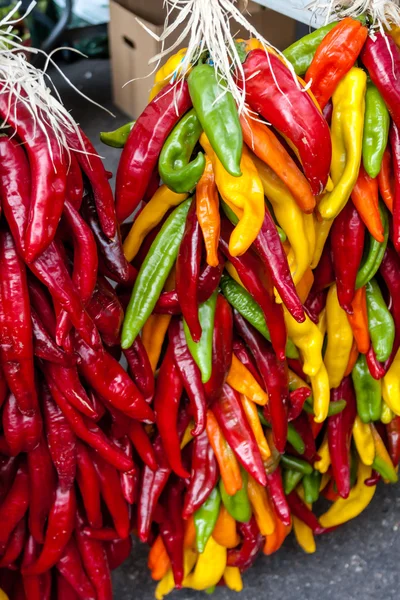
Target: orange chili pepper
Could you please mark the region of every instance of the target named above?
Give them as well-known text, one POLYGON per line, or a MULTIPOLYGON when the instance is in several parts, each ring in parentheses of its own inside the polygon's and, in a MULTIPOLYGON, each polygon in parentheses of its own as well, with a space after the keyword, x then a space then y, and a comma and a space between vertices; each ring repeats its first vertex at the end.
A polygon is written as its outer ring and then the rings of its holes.
POLYGON ((148 557, 148 567, 151 572, 151 576, 155 581, 159 581, 165 576, 168 571, 170 567, 170 560, 167 553, 164 543, 160 535, 156 539, 151 548, 148 557))
POLYGON ((194 547, 196 539, 196 531, 195 526, 194 519, 193 515, 191 515, 185 524, 184 544, 184 548, 190 548, 194 547))
POLYGON ((248 422, 254 434, 261 456, 264 461, 268 460, 271 456, 271 452, 262 427, 256 406, 252 401, 248 399, 245 395, 241 394, 241 399, 242 405, 246 415, 248 422))
POLYGON ((304 303, 308 297, 314 281, 314 277, 313 272, 309 267, 299 282, 296 287, 297 292, 302 303, 304 303))
POLYGON ((353 315, 347 314, 348 319, 353 332, 354 337, 357 344, 358 351, 363 354, 367 353, 370 347, 370 335, 368 325, 368 319, 366 297, 366 290, 364 286, 355 292, 356 293, 352 303, 353 315))
POLYGON ((265 544, 263 551, 265 555, 270 555, 274 553, 281 548, 284 541, 291 531, 292 527, 291 523, 289 526, 284 525, 274 510, 275 514, 275 531, 271 534, 266 536, 265 544))
POLYGON ((242 488, 242 479, 238 462, 233 452, 225 439, 216 419, 212 411, 208 409, 207 414, 206 430, 211 445, 214 451, 220 470, 221 477, 224 483, 227 493, 232 496, 242 488))
POLYGON ((378 176, 378 181, 380 194, 388 209, 393 213, 394 191, 394 176, 392 166, 392 159, 390 150, 387 147, 383 157, 381 170, 378 176))
POLYGON ((251 401, 262 406, 266 405, 268 402, 268 395, 261 387, 250 371, 245 367, 237 357, 233 353, 231 366, 226 381, 231 387, 240 393, 245 395, 251 401))
POLYGON ((347 367, 344 375, 345 377, 351 374, 352 371, 357 361, 359 355, 359 351, 357 345, 357 343, 355 339, 353 339, 353 342, 347 367))
POLYGON ((218 248, 220 233, 219 197, 214 175, 212 163, 206 154, 206 167, 196 189, 196 201, 197 217, 202 230, 206 249, 207 263, 211 266, 217 266, 219 262, 218 257, 218 248))
POLYGON ((257 524, 261 534, 264 535, 270 535, 275 531, 276 523, 276 519, 267 494, 266 488, 263 487, 249 474, 247 489, 248 495, 257 524))
POLYGON ((236 530, 236 521, 229 513, 223 504, 221 504, 219 515, 213 531, 212 536, 218 544, 226 548, 234 548, 241 542, 236 530))
POLYGON ((142 330, 142 342, 148 354, 149 360, 152 367, 153 373, 156 371, 157 366, 165 336, 169 326, 172 317, 169 315, 154 314, 149 317, 142 330))
POLYGON ((352 200, 364 223, 373 237, 380 243, 384 242, 384 229, 379 210, 379 196, 378 179, 372 179, 366 172, 362 164, 357 181, 352 193, 352 200))
POLYGON ((310 184, 297 166, 284 147, 279 141, 271 130, 265 125, 242 114, 240 117, 244 139, 246 143, 260 159, 266 163, 286 185, 295 199, 297 203, 304 212, 311 213, 315 206, 316 202, 311 190, 310 184))

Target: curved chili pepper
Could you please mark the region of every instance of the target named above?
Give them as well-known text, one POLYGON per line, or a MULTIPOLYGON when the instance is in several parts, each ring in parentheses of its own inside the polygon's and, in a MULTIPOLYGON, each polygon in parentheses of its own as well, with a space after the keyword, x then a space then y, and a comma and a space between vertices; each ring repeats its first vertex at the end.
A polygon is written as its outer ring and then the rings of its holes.
POLYGON ((186 322, 183 320, 184 331, 188 348, 192 356, 200 370, 202 382, 205 384, 210 380, 212 373, 212 360, 213 338, 213 334, 215 322, 215 315, 218 292, 216 291, 208 300, 199 306, 199 319, 202 330, 202 334, 198 343, 195 343, 192 338, 186 322))
POLYGON ((261 535, 254 515, 248 523, 238 523, 238 531, 242 539, 242 543, 239 549, 228 549, 227 556, 227 565, 233 567, 238 567, 242 571, 249 569, 254 563, 264 544, 264 537, 261 535))
POLYGON ((196 208, 198 221, 202 231, 207 257, 207 262, 209 266, 217 267, 219 262, 218 251, 218 245, 220 229, 219 197, 214 174, 213 165, 211 160, 206 154, 206 160, 204 172, 196 188, 196 208))
POLYGON ((166 86, 149 104, 137 120, 130 133, 121 155, 116 178, 116 208, 118 220, 122 222, 133 212, 143 197, 155 167, 158 161, 161 149, 169 133, 182 116, 191 106, 191 101, 187 82, 183 82, 175 88, 173 84, 166 86))
POLYGON ((357 273, 356 288, 358 289, 366 285, 376 274, 379 268, 384 256, 388 242, 389 234, 389 227, 387 211, 383 204, 380 204, 380 210, 383 226, 384 224, 384 241, 381 243, 376 241, 371 235, 369 239, 369 244, 363 258, 358 274, 357 273))
POLYGON ((312 62, 313 58, 318 47, 326 36, 337 24, 337 22, 332 22, 303 37, 295 42, 282 52, 287 60, 291 63, 297 75, 304 75, 312 62))
POLYGON ((213 450, 209 442, 207 432, 205 431, 193 439, 193 452, 190 483, 185 495, 182 515, 184 519, 188 519, 196 510, 200 508, 207 499, 216 485, 219 477, 219 471, 217 461, 213 450))
POLYGON ((157 462, 153 448, 153 447, 147 433, 139 422, 132 420, 129 426, 128 436, 140 457, 147 466, 155 472, 157 469, 157 462))
POLYGON ((21 452, 25 452, 29 453, 38 443, 42 432, 42 420, 40 412, 38 411, 30 415, 25 415, 20 412, 14 394, 9 394, 4 406, 2 420, 4 435, 12 455, 16 455, 21 452))
POLYGON ((310 183, 314 196, 322 193, 328 181, 331 159, 331 142, 329 128, 324 118, 308 94, 304 93, 285 64, 276 56, 263 50, 253 50, 248 55, 243 67, 245 82, 246 98, 252 109, 259 113, 276 128, 290 139, 298 149, 306 176, 310 183))
POLYGON ((146 402, 150 403, 154 397, 155 385, 154 375, 147 352, 140 337, 138 336, 132 346, 123 352, 124 355, 127 360, 130 371, 140 392, 141 392, 146 402))
POLYGON ((13 531, 10 537, 3 555, 0 560, 0 568, 15 569, 15 561, 20 557, 25 545, 27 536, 26 519, 22 518, 13 531))
POLYGON ((252 509, 249 498, 248 489, 248 482, 249 478, 247 472, 241 469, 242 485, 240 489, 232 496, 228 494, 222 478, 219 483, 219 488, 223 505, 231 516, 239 523, 245 523, 249 522, 252 513, 252 509))
POLYGON ((314 534, 320 534, 324 532, 324 528, 320 525, 317 518, 301 499, 296 492, 297 491, 292 491, 287 497, 288 503, 291 511, 294 516, 307 525, 312 530, 314 534))
POLYGON ((400 417, 396 416, 391 423, 386 426, 387 437, 390 456, 394 466, 397 467, 400 461, 400 417))
POLYGON ((195 423, 195 427, 192 432, 192 436, 197 436, 204 432, 206 421, 206 396, 199 369, 192 356, 187 345, 182 321, 177 319, 172 319, 169 329, 169 340, 172 350, 174 361, 189 399, 195 423))
POLYGON ((381 169, 378 175, 378 179, 379 191, 382 198, 389 211, 393 213, 394 195, 394 178, 392 164, 392 158, 390 149, 387 145, 383 156, 381 169))
POLYGON ((106 552, 110 570, 113 571, 125 562, 131 554, 132 546, 132 537, 127 538, 122 540, 118 539, 106 544, 106 552))
POLYGON ((214 324, 212 347, 212 370, 210 379, 204 385, 205 392, 209 403, 211 403, 219 397, 229 372, 232 362, 233 313, 227 301, 218 293, 217 299, 214 324))
POLYGON ((83 414, 94 420, 99 417, 93 406, 79 378, 78 372, 76 367, 67 368, 51 363, 42 364, 42 369, 47 379, 51 378, 54 384, 57 388, 73 406, 83 414))
POLYGON ((24 516, 28 508, 29 500, 29 482, 26 464, 22 462, 17 471, 14 480, 0 507, 0 517, 2 525, 0 529, 0 554, 4 553, 7 543, 13 530, 24 516))
POLYGON ((88 450, 85 445, 78 441, 77 446, 77 470, 76 479, 83 503, 88 521, 91 527, 98 528, 102 526, 101 500, 100 495, 100 482, 93 462, 88 450))
POLYGON ((387 146, 389 134, 390 120, 390 116, 384 100, 375 85, 371 82, 367 83, 366 102, 366 106, 364 130, 363 141, 363 163, 366 171, 371 178, 377 177, 381 170, 383 157, 387 146))
POLYGON ((352 377, 356 394, 357 406, 358 413, 363 423, 368 423, 372 421, 376 421, 380 419, 382 403, 381 383, 375 380, 374 373, 371 374, 369 368, 366 357, 360 354, 352 373, 352 377))
POLYGON ((113 131, 107 132, 100 132, 100 140, 105 144, 111 147, 116 148, 123 148, 129 136, 131 130, 135 123, 135 121, 132 121, 125 124, 113 131))
POLYGON ((304 304, 304 307, 309 317, 313 323, 318 324, 320 316, 326 305, 328 290, 326 289, 318 291, 312 288, 304 304))
POLYGON ((31 307, 31 314, 33 341, 34 355, 39 358, 62 365, 60 366, 69 367, 76 364, 76 357, 69 355, 57 345, 49 334, 33 307, 31 307))
POLYGON ((370 178, 361 164, 357 181, 351 196, 353 203, 364 223, 373 237, 379 242, 384 242, 384 228, 379 209, 379 201, 378 180, 370 178))
MULTIPOLYGON (((139 469, 135 463, 131 470, 119 473, 122 493, 124 498, 128 504, 135 504, 137 500, 139 480, 139 469)), ((118 439, 113 438, 113 442, 124 452, 127 457, 133 461, 133 457, 132 444, 128 436, 123 436, 122 438, 118 439)))
POLYGON ((54 468, 50 455, 46 439, 43 435, 37 446, 27 454, 27 458, 29 481, 29 531, 38 543, 42 544, 44 540, 44 529, 45 523, 53 503, 53 497, 56 487, 56 480, 54 468))
POLYGON ((89 315, 98 329, 104 343, 108 346, 114 346, 119 345, 120 335, 124 314, 121 304, 114 290, 109 284, 105 278, 99 275, 96 284, 93 294, 86 308, 89 315))
POLYGON ((378 361, 385 362, 392 354, 395 336, 395 323, 382 295, 382 293, 376 280, 372 279, 366 286, 367 307, 368 315, 368 325, 373 349, 378 361))
POLYGON ((182 493, 183 487, 182 482, 172 480, 166 492, 165 506, 166 510, 166 514, 160 524, 160 533, 170 560, 175 583, 179 590, 182 583, 184 575, 184 562, 183 558, 184 544, 184 524, 182 516, 182 493))
POLYGON ((57 569, 76 592, 80 598, 87 600, 96 600, 96 595, 94 589, 87 576, 84 570, 78 548, 73 538, 71 538, 65 548, 60 558, 56 564, 57 569))
POLYGON ((194 523, 196 534, 196 549, 200 554, 204 553, 207 544, 212 534, 217 522, 219 514, 221 502, 221 497, 217 486, 212 491, 206 500, 194 514, 194 523))

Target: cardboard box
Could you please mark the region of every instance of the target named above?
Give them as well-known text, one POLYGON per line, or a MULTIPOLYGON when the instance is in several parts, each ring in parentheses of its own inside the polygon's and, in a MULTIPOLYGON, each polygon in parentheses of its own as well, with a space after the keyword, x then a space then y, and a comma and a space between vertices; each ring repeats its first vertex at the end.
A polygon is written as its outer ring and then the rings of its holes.
MULTIPOLYGON (((158 36, 162 33, 164 21, 163 0, 110 0, 110 15, 109 34, 112 69, 113 91, 114 103, 131 118, 136 118, 143 110, 147 104, 149 92, 152 86, 154 75, 148 76, 152 69, 148 63, 151 58, 160 52, 161 44, 148 33, 138 22, 138 18, 145 24, 148 29, 158 36)), ((295 40, 295 21, 261 6, 254 2, 248 2, 248 10, 253 13, 244 15, 258 31, 272 44, 280 49, 284 49, 295 40)), ((233 24, 232 33, 238 37, 250 37, 233 24)), ((183 27, 181 27, 173 39, 177 39, 183 27)), ((239 0, 240 9, 244 7, 243 0, 239 0)), ((184 40, 180 47, 186 46, 184 40)), ((174 41, 169 39, 168 46, 174 41)))

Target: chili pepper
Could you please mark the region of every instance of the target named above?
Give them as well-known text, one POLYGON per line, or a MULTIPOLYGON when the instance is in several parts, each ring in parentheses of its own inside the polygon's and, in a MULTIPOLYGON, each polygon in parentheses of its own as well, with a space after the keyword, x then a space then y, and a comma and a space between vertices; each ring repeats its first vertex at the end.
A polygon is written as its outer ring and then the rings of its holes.
POLYGON ((213 166, 210 159, 206 154, 204 171, 196 187, 196 209, 198 222, 202 231, 207 254, 207 261, 208 265, 215 267, 219 265, 218 252, 218 246, 220 227, 219 202, 218 192, 215 181, 213 166))
POLYGON ((375 426, 372 423, 371 428, 372 434, 374 441, 376 454, 372 466, 374 470, 381 474, 385 481, 392 483, 397 483, 398 479, 398 476, 385 445, 375 426))
POLYGON ((356 285, 357 290, 367 284, 376 274, 382 262, 387 246, 389 233, 387 212, 383 205, 380 205, 380 209, 381 217, 385 233, 383 243, 377 242, 372 236, 368 240, 368 244, 367 249, 364 253, 364 257, 359 271, 357 276, 356 285))
POLYGON ((398 253, 400 250, 400 187, 399 183, 400 171, 400 132, 396 124, 393 121, 390 131, 390 139, 392 154, 393 169, 395 181, 394 190, 393 208, 392 241, 398 253))
POLYGON ((344 376, 348 362, 353 341, 353 334, 345 312, 339 305, 337 289, 336 285, 332 285, 328 293, 327 306, 328 342, 324 359, 326 367, 328 372, 330 387, 335 388, 339 386, 344 376))
POLYGON ((170 324, 171 316, 167 315, 150 315, 143 328, 142 333, 142 338, 143 344, 147 352, 153 372, 153 374, 156 370, 159 360, 166 333, 170 324))
POLYGON ((105 144, 112 147, 117 148, 123 148, 125 145, 129 136, 130 132, 134 125, 136 121, 132 121, 125 124, 113 131, 107 132, 100 132, 100 140, 105 144))
POLYGON ((81 599, 95 600, 96 595, 92 585, 87 577, 82 565, 81 558, 76 543, 72 537, 64 549, 64 550, 59 560, 56 565, 57 570, 61 573, 81 599))
POLYGON ((116 294, 105 278, 99 276, 92 296, 87 306, 87 311, 98 329, 105 344, 109 346, 114 346, 119 345, 120 333, 124 316, 123 308, 116 294))
POLYGON ((323 219, 331 219, 337 216, 347 202, 357 181, 362 157, 362 142, 365 108, 365 95, 367 79, 366 73, 361 69, 353 67, 342 79, 333 95, 332 142, 332 161, 331 174, 334 185, 333 191, 329 192, 321 199, 318 208, 323 219))
POLYGON ((147 465, 154 471, 157 469, 157 462, 154 453, 154 451, 149 438, 146 432, 140 423, 132 419, 129 426, 129 436, 136 450, 143 461, 147 465))
MULTIPOLYGON (((262 166, 268 165, 275 173, 278 178, 285 184, 300 208, 306 212, 310 212, 315 206, 315 201, 308 182, 286 150, 271 130, 265 125, 254 119, 242 114, 240 118, 244 140, 249 148, 253 151, 262 162, 262 166)), ((257 161, 256 164, 260 174, 259 164, 257 161)))
POLYGON ((258 446, 261 456, 264 461, 269 459, 271 455, 271 451, 263 431, 257 409, 256 405, 250 400, 245 396, 241 395, 241 401, 249 424, 252 430, 258 446))
POLYGON ((324 311, 326 304, 328 290, 315 291, 314 289, 311 289, 310 293, 304 304, 304 307, 310 319, 313 323, 318 324, 320 317, 321 313, 324 311))
POLYGON ((109 565, 111 571, 115 570, 120 566, 127 560, 131 553, 132 547, 132 537, 127 538, 122 540, 115 540, 111 542, 106 545, 106 552, 109 565))
POLYGON ((377 358, 381 362, 386 361, 391 355, 393 348, 395 336, 395 325, 394 320, 384 300, 378 284, 374 278, 366 286, 366 291, 368 315, 368 320, 369 330, 373 347, 377 358))
POLYGON ((50 378, 57 388, 74 407, 86 416, 92 419, 96 419, 98 415, 81 382, 76 367, 67 368, 47 362, 42 369, 47 379, 50 378))
MULTIPOLYGON (((306 415, 301 412, 293 421, 289 426, 290 433, 288 439, 293 446, 293 437, 292 428, 300 437, 303 443, 302 454, 306 460, 313 461, 316 455, 316 450, 315 441, 310 424, 306 415)), ((335 405, 330 404, 330 409, 335 405)))
POLYGON ((307 474, 311 474, 313 470, 309 463, 299 458, 290 456, 285 454, 281 456, 281 463, 283 467, 287 470, 297 471, 303 475, 307 474))
POLYGON ((150 403, 154 395, 155 382, 149 358, 146 350, 140 337, 137 337, 134 343, 130 349, 124 351, 124 355, 127 360, 131 375, 134 377, 136 385, 143 396, 146 402, 150 403))
POLYGON ((122 332, 122 348, 129 348, 154 308, 158 297, 164 285, 178 253, 180 243, 184 233, 185 223, 190 206, 192 200, 188 199, 172 212, 157 236, 141 268, 135 283, 131 298, 126 314, 122 332))
POLYGON ((210 298, 199 306, 199 318, 202 334, 198 343, 194 342, 185 320, 183 323, 186 340, 189 350, 201 373, 201 379, 204 384, 210 380, 212 373, 212 361, 213 335, 217 298, 217 292, 214 292, 210 298))
POLYGON ((282 52, 287 60, 291 63, 297 75, 301 75, 305 74, 313 59, 316 51, 323 40, 327 35, 337 24, 337 22, 332 22, 303 37, 299 40, 295 42, 282 52))
MULTIPOLYGON (((168 594, 173 591, 175 587, 175 583, 173 574, 172 569, 169 569, 166 574, 158 584, 155 592, 155 596, 156 600, 161 600, 168 594)), ((194 549, 189 548, 184 551, 184 572, 185 578, 191 572, 196 563, 198 556, 194 549)))
POLYGON ((305 174, 310 183, 313 194, 318 196, 325 188, 328 180, 331 157, 331 145, 328 125, 308 94, 302 92, 301 88, 286 65, 276 56, 263 50, 253 50, 248 55, 243 67, 245 82, 246 98, 251 108, 260 114, 277 129, 289 138, 298 150, 305 174), (314 158, 318 153, 319 161, 314 158), (314 144, 318 143, 318 151, 314 144))
POLYGON ((194 148, 202 132, 202 127, 194 108, 184 115, 169 135, 165 142, 160 155, 158 166, 160 175, 164 183, 176 193, 182 193, 189 192, 195 188, 203 173, 205 166, 205 159, 203 153, 199 152, 194 160, 190 161, 194 148))
POLYGON ((204 553, 199 556, 194 571, 186 577, 183 582, 183 586, 199 590, 206 590, 218 584, 225 570, 227 562, 227 549, 219 545, 211 536, 207 543, 204 553))
POLYGON ((395 467, 397 467, 400 461, 400 417, 396 416, 391 423, 386 426, 386 430, 388 441, 388 446, 391 459, 395 467))
POLYGON ((12 484, 0 507, 0 514, 2 526, 0 532, 0 553, 4 554, 8 541, 13 531, 24 516, 28 508, 29 500, 29 483, 26 465, 23 462, 18 469, 12 484))
POLYGON ((196 529, 196 547, 199 554, 204 552, 208 541, 211 536, 217 521, 220 509, 221 497, 217 487, 215 487, 199 509, 194 514, 194 521, 196 529))
POLYGON ((375 446, 370 424, 364 424, 357 414, 353 427, 353 437, 357 451, 363 463, 368 466, 371 466, 375 457, 375 446))
POLYGON ((252 509, 261 534, 266 536, 270 535, 274 532, 276 519, 268 497, 268 495, 264 487, 261 487, 250 475, 247 489, 252 509))
POLYGON ((77 472, 76 479, 83 502, 88 522, 91 527, 98 528, 102 526, 102 518, 100 500, 100 483, 97 473, 90 455, 85 445, 78 441, 77 448, 77 472))
MULTIPOLYGON (((23 598, 30 598, 33 600, 38 600, 42 598, 50 598, 50 590, 45 590, 52 585, 49 581, 50 573, 46 574, 41 576, 30 576, 28 577, 24 576, 21 578, 23 590, 22 595, 23 598)), ((39 549, 37 544, 32 536, 30 536, 25 547, 21 566, 24 568, 28 567, 36 560, 39 549)))
POLYGON ((356 292, 351 306, 353 313, 347 315, 359 352, 366 354, 370 347, 370 336, 368 328, 368 319, 366 297, 366 291, 365 286, 358 289, 356 292))
POLYGON ((242 487, 242 479, 240 469, 234 453, 224 437, 217 420, 212 411, 207 410, 207 420, 206 429, 208 438, 216 457, 221 474, 221 478, 224 483, 225 488, 228 494, 232 496, 242 487))
POLYGON ((155 74, 153 86, 150 92, 149 100, 151 101, 160 91, 166 87, 170 80, 175 78, 180 72, 179 68, 187 52, 187 48, 181 48, 177 53, 172 55, 168 59, 155 74))
MULTIPOLYGON (((354 298, 357 274, 359 269, 363 253, 365 229, 358 212, 352 201, 350 200, 336 218, 331 231, 331 238, 332 258, 336 281, 338 298, 340 305, 346 312, 351 314, 352 310, 351 304, 354 298)), ((366 197, 363 193, 363 202, 366 201, 366 197)))
MULTIPOLYGON (((135 504, 138 496, 139 476, 139 468, 134 464, 133 468, 129 471, 121 472, 119 473, 122 494, 125 500, 129 504, 135 504)), ((122 449, 127 457, 133 460, 132 445, 127 435, 118 440, 114 439, 114 443, 122 449)))
POLYGON ((27 454, 27 460, 29 480, 29 530, 31 534, 38 543, 43 543, 44 539, 43 530, 53 502, 53 496, 56 486, 56 479, 53 465, 45 438, 42 436, 37 446, 27 454))
POLYGON ((371 375, 369 371, 366 359, 364 355, 360 355, 352 374, 353 382, 355 387, 358 413, 363 423, 367 423, 380 419, 381 409, 381 382, 376 381, 371 375))
POLYGON ((66 366, 70 366, 76 363, 76 358, 69 355, 56 345, 54 341, 47 331, 41 320, 33 307, 31 307, 32 335, 33 333, 33 345, 34 355, 47 361, 66 366))
POLYGON ((394 183, 393 179, 392 158, 390 150, 388 146, 387 146, 384 152, 383 156, 381 169, 378 175, 378 179, 379 191, 381 196, 383 200, 390 212, 393 212, 394 194, 394 183))
POLYGON ((250 401, 259 405, 264 406, 268 401, 268 395, 267 395, 249 369, 233 354, 232 357, 232 363, 226 381, 231 387, 240 393, 245 395, 250 401))
POLYGON ((255 561, 264 544, 264 537, 261 535, 254 515, 248 523, 239 523, 238 526, 239 533, 242 538, 242 545, 237 549, 228 550, 227 559, 227 565, 239 567, 242 572, 250 568, 255 561))
POLYGON ((164 542, 159 534, 154 543, 153 543, 149 552, 147 565, 151 572, 151 576, 153 580, 159 581, 164 578, 168 571, 170 567, 170 561, 167 553, 165 547, 164 542))
POLYGON ((284 492, 287 497, 298 485, 302 480, 305 474, 293 469, 284 469, 283 474, 283 478, 284 492))
POLYGON ((248 488, 248 477, 247 472, 241 469, 242 481, 242 487, 233 495, 229 495, 225 487, 222 479, 220 480, 219 487, 222 501, 224 506, 228 512, 237 522, 246 523, 250 520, 252 514, 252 510, 249 499, 248 488))
POLYGON ((261 336, 249 326, 239 314, 235 312, 235 323, 238 330, 250 348, 257 362, 269 396, 269 409, 270 411, 275 444, 280 452, 284 451, 287 435, 287 418, 284 400, 288 392, 283 385, 279 365, 275 356, 261 336))
POLYGON ((314 534, 318 534, 323 533, 323 529, 315 515, 311 511, 306 505, 295 491, 292 491, 288 496, 288 502, 293 515, 307 525, 312 530, 314 534))
POLYGON ((221 93, 221 89, 216 77, 214 67, 206 64, 201 64, 192 69, 188 78, 189 93, 202 128, 209 139, 212 147, 227 172, 234 177, 240 177, 242 173, 240 164, 243 144, 242 134, 236 106, 233 97, 230 92, 221 93))
POLYGON ((78 526, 75 531, 75 536, 77 544, 85 570, 94 589, 98 600, 112 600, 113 595, 112 590, 111 576, 106 552, 104 543, 97 540, 93 540, 87 537, 83 532, 82 527, 84 523, 82 517, 78 512, 77 521, 78 526))
POLYGON ((3 229, 0 233, 0 296, 1 300, 0 315, 0 358, 8 386, 15 396, 18 406, 22 413, 28 415, 33 413, 37 410, 38 402, 35 384, 33 354, 32 330, 29 299, 25 268, 18 256, 14 242, 11 234, 3 229))
POLYGON ((291 524, 288 526, 284 525, 275 512, 275 528, 274 532, 266 537, 265 543, 263 551, 265 555, 269 556, 279 550, 292 528, 291 524))
POLYGON ((76 508, 76 502, 75 493, 73 488, 65 489, 58 485, 56 492, 56 496, 49 515, 47 528, 43 547, 37 559, 31 564, 22 570, 23 576, 37 575, 45 572, 58 562, 62 555, 65 547, 71 537, 74 527, 74 523, 76 508))
POLYGON ((74 154, 70 154, 69 159, 69 164, 67 172, 66 187, 65 196, 67 201, 78 211, 79 211, 82 202, 84 189, 82 172, 76 156, 74 154))
POLYGON ((399 374, 400 362, 400 351, 398 351, 394 359, 392 364, 383 379, 382 392, 384 401, 396 416, 400 414, 400 378, 399 374))
POLYGON ((39 411, 29 415, 24 415, 20 412, 14 394, 9 394, 4 405, 2 420, 4 435, 11 454, 15 456, 22 452, 29 452, 38 444, 42 431, 42 419, 39 411))
POLYGON ((348 17, 339 22, 324 38, 321 42, 316 51, 313 59, 306 73, 305 81, 312 84, 310 88, 322 109, 324 108, 340 82, 353 66, 362 49, 368 35, 368 29, 361 24, 360 22, 348 17))
POLYGON ((379 175, 382 165, 383 156, 387 146, 389 134, 390 120, 389 112, 383 99, 380 93, 376 87, 372 82, 368 82, 366 96, 366 107, 364 131, 363 142, 363 161, 365 169, 369 176, 373 179, 379 175))
POLYGON ((350 353, 349 359, 344 376, 346 377, 351 374, 356 363, 358 358, 359 353, 356 342, 353 338, 353 342, 352 347, 350 353))
POLYGON ((186 82, 182 82, 177 91, 174 85, 170 84, 153 99, 137 120, 130 133, 122 153, 118 168, 116 182, 116 208, 118 220, 122 222, 133 212, 144 195, 154 168, 158 161, 161 149, 171 130, 191 105, 188 86, 186 82))
POLYGON ((217 543, 227 548, 235 548, 240 542, 236 529, 236 521, 227 510, 223 503, 222 503, 220 507, 219 515, 215 526, 212 535, 217 543))
POLYGON ((314 470, 311 474, 304 476, 302 480, 304 491, 304 496, 306 503, 314 504, 319 498, 321 481, 322 477, 320 473, 314 470))
POLYGON ((10 537, 3 555, 0 560, 0 568, 14 569, 15 567, 14 563, 20 556, 24 548, 26 541, 27 534, 26 527, 26 521, 24 517, 16 526, 12 533, 10 537))
POLYGON ((219 473, 217 461, 208 439, 207 433, 205 431, 193 439, 193 450, 192 467, 190 483, 185 496, 183 511, 183 518, 187 519, 192 514, 203 505, 215 487, 217 483, 219 473))

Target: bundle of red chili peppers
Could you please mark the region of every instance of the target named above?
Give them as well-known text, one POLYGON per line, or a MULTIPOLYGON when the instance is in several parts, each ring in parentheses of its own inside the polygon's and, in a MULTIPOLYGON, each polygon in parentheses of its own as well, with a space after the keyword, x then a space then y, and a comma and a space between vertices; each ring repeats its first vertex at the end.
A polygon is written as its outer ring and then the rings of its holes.
POLYGON ((222 94, 213 66, 204 58, 174 87, 185 50, 170 58, 157 75, 149 104, 135 123, 101 136, 104 142, 123 148, 116 183, 116 213, 106 171, 87 138, 69 134, 70 155, 54 143, 51 154, 44 131, 34 127, 22 102, 11 112, 0 94, 0 112, 10 125, 10 134, 0 138, 0 398, 2 428, 0 438, 0 588, 12 599, 112 599, 110 572, 130 555, 132 533, 151 546, 148 563, 159 599, 180 586, 210 592, 220 584, 240 592, 243 574, 263 551, 267 556, 278 550, 291 530, 305 552, 315 552, 315 538, 359 515, 370 504, 379 480, 396 483, 400 452, 400 53, 394 31, 369 37, 367 21, 347 18, 310 34, 283 52, 286 59, 264 50, 255 39, 237 42, 243 62, 247 112, 239 116, 231 93, 222 94), (321 497, 332 503, 328 508, 316 504, 321 497))

